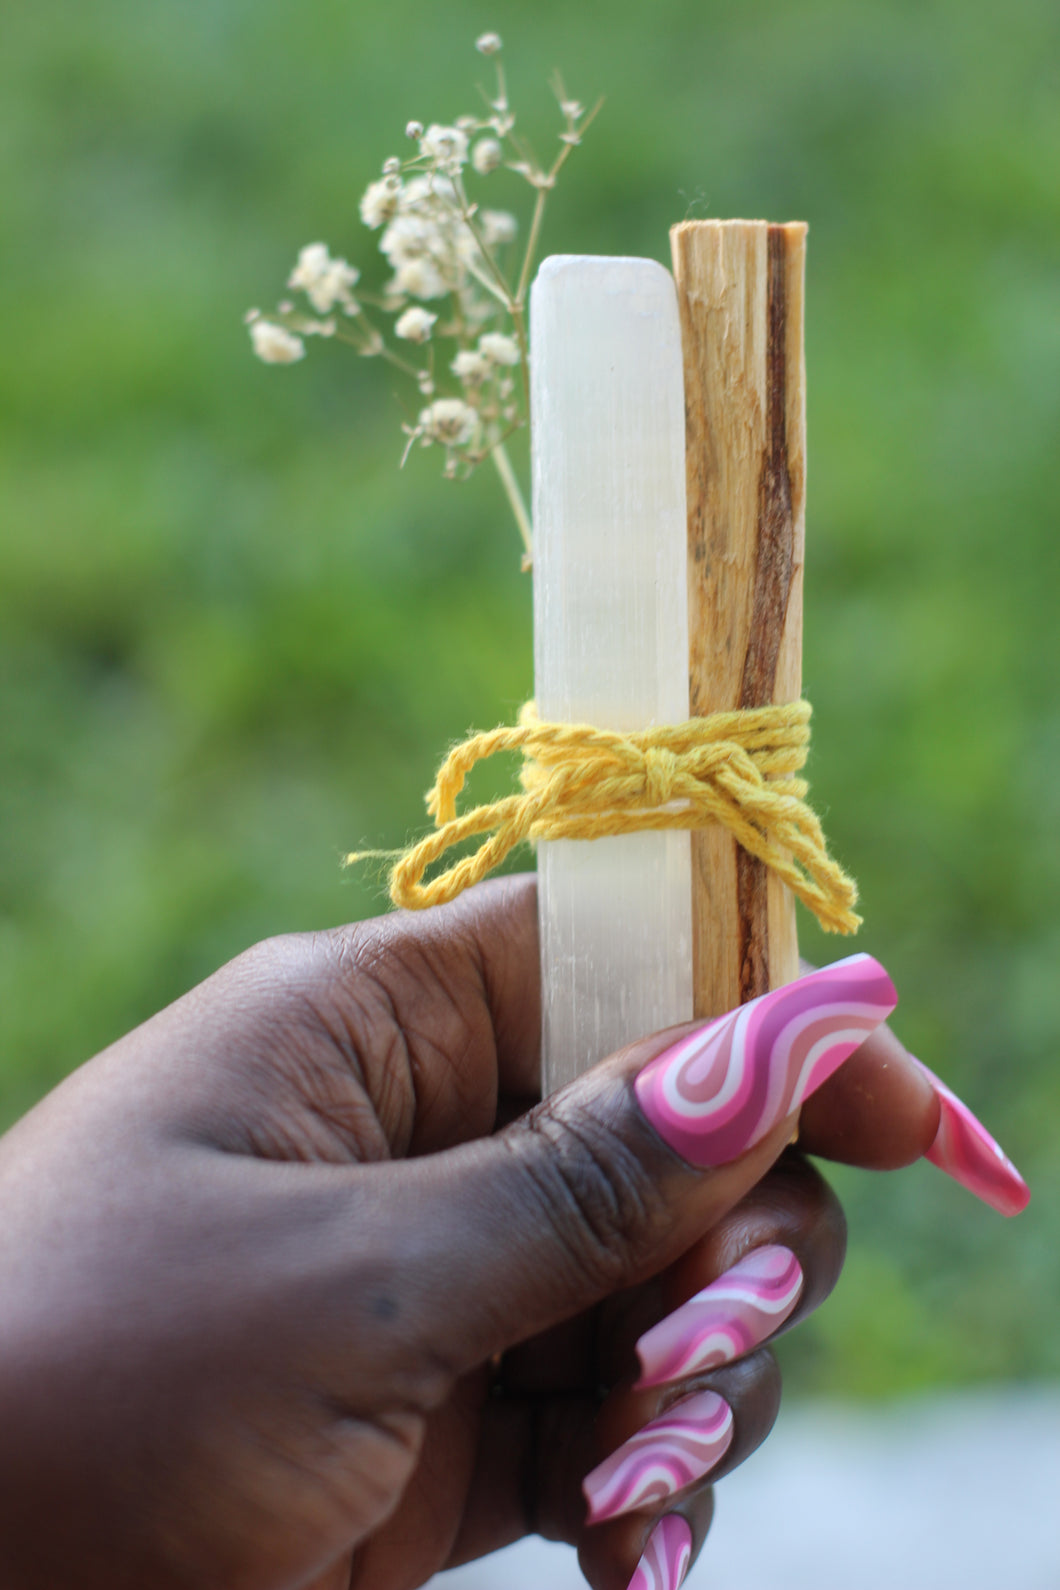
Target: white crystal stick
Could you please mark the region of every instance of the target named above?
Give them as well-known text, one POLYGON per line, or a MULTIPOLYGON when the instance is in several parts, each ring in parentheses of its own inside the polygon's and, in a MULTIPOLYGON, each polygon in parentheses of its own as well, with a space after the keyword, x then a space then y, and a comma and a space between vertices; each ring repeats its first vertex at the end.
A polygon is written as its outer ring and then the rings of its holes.
MULTIPOLYGON (((689 704, 684 406, 680 326, 673 279, 656 261, 559 255, 544 261, 531 294, 531 397, 533 453, 535 692, 540 718, 628 730, 687 719, 689 704)), ((537 848, 543 993, 543 1084, 549 1093, 635 1037, 692 1017, 690 842, 686 831, 543 843, 537 848)))

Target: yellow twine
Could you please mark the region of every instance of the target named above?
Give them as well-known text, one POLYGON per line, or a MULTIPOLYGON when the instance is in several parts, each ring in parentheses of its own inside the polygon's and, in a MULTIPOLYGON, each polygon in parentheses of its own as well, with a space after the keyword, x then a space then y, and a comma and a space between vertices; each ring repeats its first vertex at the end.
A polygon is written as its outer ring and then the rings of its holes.
MULTIPOLYGON (((436 830, 398 855, 389 875, 390 896, 396 906, 417 909, 448 902, 495 869, 519 843, 560 839, 586 840, 645 830, 700 829, 720 822, 745 849, 775 871, 828 931, 854 933, 862 920, 854 913, 857 885, 829 855, 820 822, 804 800, 809 786, 797 776, 808 756, 810 704, 804 702, 733 711, 631 733, 612 732, 584 724, 540 722, 533 701, 521 708, 518 725, 476 734, 449 752, 426 799, 436 830), (506 751, 523 752, 522 791, 457 815, 456 801, 474 764, 506 751), (487 836, 476 850, 425 884, 423 875, 451 847, 483 833, 487 836)), ((362 852, 346 857, 348 865, 378 853, 362 852)))

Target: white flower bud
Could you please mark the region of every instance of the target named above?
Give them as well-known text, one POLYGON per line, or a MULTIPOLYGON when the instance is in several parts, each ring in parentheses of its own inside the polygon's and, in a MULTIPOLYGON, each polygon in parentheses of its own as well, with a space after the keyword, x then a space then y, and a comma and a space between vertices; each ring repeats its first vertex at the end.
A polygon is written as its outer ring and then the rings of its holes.
POLYGON ((397 211, 401 195, 400 182, 394 185, 391 179, 384 178, 369 185, 360 201, 360 215, 365 225, 372 229, 377 229, 391 219, 397 211))
POLYGON ((461 399, 445 398, 437 400, 419 413, 418 422, 426 441, 434 441, 449 447, 460 446, 471 440, 477 427, 477 415, 475 410, 461 399))
POLYGON ((513 241, 517 232, 516 218, 508 212, 493 210, 483 210, 479 217, 479 224, 488 247, 499 246, 513 241))
POLYGON ((502 48, 502 40, 496 32, 486 32, 479 36, 475 46, 479 53, 489 56, 499 53, 502 48))
POLYGON ((407 123, 405 131, 408 138, 414 140, 418 140, 423 136, 424 130, 423 124, 417 120, 411 120, 407 123))
POLYGON ((283 364, 296 362, 305 356, 305 346, 301 338, 289 332, 284 328, 266 320, 258 319, 251 324, 250 332, 254 354, 266 363, 283 364))
POLYGON ((396 271, 393 286, 395 292, 421 299, 433 299, 445 296, 449 289, 446 282, 435 264, 427 258, 410 258, 401 262, 396 271))
POLYGON ((350 290, 359 278, 359 271, 340 258, 332 258, 325 243, 315 243, 306 246, 300 251, 297 264, 288 281, 288 286, 293 289, 304 291, 317 313, 325 315, 337 304, 352 305, 350 290))
POLYGON ((510 366, 519 365, 521 357, 519 346, 514 337, 499 332, 488 332, 481 335, 478 340, 478 349, 485 359, 495 365, 510 366))
POLYGON ((502 146, 497 139, 490 137, 478 139, 472 150, 471 160, 474 170, 481 175, 489 175, 501 165, 503 158, 502 146))
POLYGON ((490 362, 482 353, 471 350, 460 350, 449 367, 461 382, 470 385, 478 385, 490 375, 490 362))
POLYGON ((419 306, 410 306, 397 320, 394 327, 395 335, 399 338, 417 343, 424 343, 429 340, 433 326, 439 317, 419 306))
POLYGON ((427 129, 420 141, 420 151, 423 156, 444 166, 462 166, 467 159, 468 141, 466 134, 456 127, 432 124, 427 129))
POLYGON ((396 157, 389 157, 384 163, 382 169, 385 176, 400 176, 401 170, 401 161, 396 157))

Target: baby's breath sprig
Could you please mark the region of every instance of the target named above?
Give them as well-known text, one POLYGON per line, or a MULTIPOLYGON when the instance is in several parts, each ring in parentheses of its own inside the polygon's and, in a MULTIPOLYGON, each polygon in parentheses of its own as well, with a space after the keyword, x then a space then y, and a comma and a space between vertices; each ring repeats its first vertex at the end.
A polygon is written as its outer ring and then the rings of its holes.
POLYGON ((380 233, 379 247, 393 273, 379 297, 355 292, 361 273, 319 241, 303 247, 286 285, 300 299, 282 300, 269 315, 252 309, 246 317, 255 354, 269 364, 293 363, 305 356, 305 338, 319 336, 348 344, 364 357, 381 357, 413 381, 424 406, 402 427, 407 439, 402 464, 414 446, 442 448, 446 478, 465 478, 488 457, 493 462, 522 536, 527 566, 531 555, 531 523, 505 444, 529 419, 527 300, 547 200, 566 161, 599 111, 599 104, 590 112, 569 96, 557 75, 552 84, 563 120, 558 151, 550 163, 541 162, 517 129, 496 32, 478 38, 476 49, 495 64, 495 86, 479 116, 459 116, 450 126, 409 121, 404 131, 418 151, 405 161, 391 156, 359 200, 363 224, 380 233), (512 259, 520 223, 510 211, 484 207, 477 197, 478 184, 503 168, 522 178, 535 194, 524 248, 512 259), (391 318, 388 330, 400 353, 377 323, 376 315, 391 318))

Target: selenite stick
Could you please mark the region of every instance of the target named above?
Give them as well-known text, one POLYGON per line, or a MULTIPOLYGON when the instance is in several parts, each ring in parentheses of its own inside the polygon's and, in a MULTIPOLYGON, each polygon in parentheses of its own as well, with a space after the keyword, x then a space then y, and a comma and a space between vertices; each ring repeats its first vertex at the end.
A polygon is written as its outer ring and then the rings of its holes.
MULTIPOLYGON (((674 281, 661 265, 649 260, 560 256, 544 261, 531 295, 531 385, 534 557, 535 694, 540 718, 629 731, 688 717, 685 444, 681 338, 674 281)), ((690 834, 651 832, 591 841, 555 841, 538 844, 539 926, 543 985, 543 1087, 548 1094, 633 1038, 692 1016, 690 834)))
MULTIPOLYGON (((801 690, 802 585, 805 493, 804 222, 775 225, 757 221, 707 221, 679 224, 670 234, 682 329, 687 431, 688 566, 690 629, 690 698, 692 715, 798 700, 801 690)), ((748 854, 719 826, 692 835, 694 1003, 696 1016, 718 1015, 799 975, 794 900, 786 885, 748 854)))

